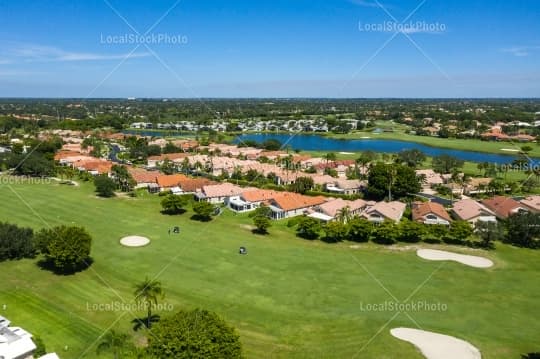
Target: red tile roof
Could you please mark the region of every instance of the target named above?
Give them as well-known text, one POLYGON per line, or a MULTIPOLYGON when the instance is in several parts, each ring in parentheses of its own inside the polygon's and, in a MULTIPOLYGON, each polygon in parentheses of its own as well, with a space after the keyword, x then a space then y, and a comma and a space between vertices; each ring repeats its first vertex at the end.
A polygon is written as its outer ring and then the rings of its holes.
POLYGON ((169 188, 173 187, 178 186, 181 181, 189 178, 184 175, 180 174, 175 174, 173 175, 163 175, 156 177, 156 181, 159 186, 163 188, 169 188))
POLYGON ((423 221, 426 215, 430 214, 434 214, 438 217, 451 222, 451 218, 445 209, 441 204, 433 202, 424 202, 426 203, 418 202, 414 202, 412 210, 412 219, 415 221, 423 221))
POLYGON ((285 211, 289 211, 304 208, 315 206, 326 202, 326 197, 322 196, 311 197, 291 192, 283 192, 273 196, 272 200, 278 207, 285 211))
POLYGON ((509 197, 501 196, 496 196, 489 199, 482 200, 481 203, 485 205, 489 209, 493 211, 498 217, 503 218, 507 218, 511 214, 516 211, 520 208, 524 208, 520 204, 520 203, 509 197))

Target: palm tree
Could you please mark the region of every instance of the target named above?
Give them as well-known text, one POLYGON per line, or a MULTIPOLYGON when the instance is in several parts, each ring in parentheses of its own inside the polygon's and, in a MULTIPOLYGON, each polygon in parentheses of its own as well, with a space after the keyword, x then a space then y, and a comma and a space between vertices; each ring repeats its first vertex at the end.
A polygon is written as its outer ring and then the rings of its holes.
POLYGON ((127 345, 129 338, 128 334, 118 332, 112 329, 106 333, 103 337, 103 341, 99 344, 96 351, 98 355, 104 352, 108 351, 112 351, 114 359, 118 359, 127 345))
POLYGON ((336 217, 340 223, 346 223, 351 219, 352 215, 351 211, 349 206, 346 206, 342 208, 336 213, 336 217))
POLYGON ((148 316, 147 318, 147 328, 150 328, 151 324, 152 309, 154 305, 157 305, 158 298, 163 298, 164 294, 161 286, 161 282, 155 280, 151 280, 147 277, 143 282, 138 283, 135 287, 134 296, 135 294, 135 302, 138 304, 143 304, 146 308, 148 316))

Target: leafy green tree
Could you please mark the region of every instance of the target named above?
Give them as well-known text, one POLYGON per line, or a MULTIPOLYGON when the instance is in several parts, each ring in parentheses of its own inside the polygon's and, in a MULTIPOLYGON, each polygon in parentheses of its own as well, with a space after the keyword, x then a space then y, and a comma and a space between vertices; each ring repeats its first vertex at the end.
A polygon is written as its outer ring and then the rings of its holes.
POLYGON ((442 174, 451 173, 462 168, 464 164, 464 161, 452 156, 445 154, 433 157, 432 162, 432 166, 434 171, 442 174))
POLYGON ((169 175, 176 173, 176 167, 173 161, 172 162, 169 158, 165 158, 160 167, 160 169, 164 174, 169 175))
POLYGON ((370 169, 368 179, 368 187, 367 192, 369 197, 378 200, 382 200, 386 196, 394 198, 401 198, 419 192, 421 188, 420 178, 416 174, 414 168, 397 164, 375 163, 370 169))
POLYGON ((262 234, 266 234, 268 229, 271 225, 271 220, 270 220, 272 212, 270 208, 264 205, 262 205, 255 209, 250 215, 256 228, 256 232, 262 234))
POLYGON ((210 203, 205 201, 197 201, 199 202, 194 202, 192 206, 193 210, 195 213, 194 219, 200 220, 203 221, 208 221, 212 219, 212 215, 215 211, 215 207, 210 203))
POLYGON ((331 221, 322 226, 325 233, 325 238, 327 241, 338 242, 344 240, 347 236, 347 227, 344 223, 337 221, 331 221))
POLYGON ((265 234, 268 233, 268 229, 271 225, 271 221, 268 217, 264 216, 256 216, 254 217, 253 218, 253 222, 256 228, 256 232, 261 234, 265 234))
POLYGON ((33 353, 34 356, 38 357, 38 358, 47 354, 47 350, 44 342, 40 336, 36 335, 35 334, 32 338, 32 340, 36 346, 36 348, 33 353))
POLYGON ((55 171, 54 161, 48 158, 42 153, 37 151, 33 152, 28 152, 28 154, 15 154, 13 153, 4 155, 6 162, 8 168, 12 169, 14 174, 23 176, 42 177, 50 176, 54 175, 55 171))
POLYGON ((110 178, 106 175, 99 175, 94 177, 94 183, 97 194, 101 197, 105 197, 107 198, 114 197, 115 195, 116 184, 114 180, 110 178))
POLYGON ((33 243, 33 230, 29 228, 18 227, 17 225, 1 222, 0 223, 0 262, 7 260, 13 260, 25 258, 33 258, 35 255, 35 251, 33 243))
POLYGON ((393 184, 392 193, 395 198, 402 198, 420 192, 421 188, 421 182, 420 178, 416 174, 415 169, 410 167, 401 165, 396 168, 396 176, 395 180, 393 184))
POLYGON ((161 200, 162 212, 168 214, 180 214, 185 212, 184 206, 187 204, 186 198, 182 196, 171 194, 169 194, 161 200))
POLYGON ((432 239, 441 240, 439 239, 445 238, 448 236, 449 230, 448 226, 440 224, 435 224, 437 225, 430 225, 427 227, 428 231, 428 233, 432 239))
POLYGON ((517 246, 531 248, 536 248, 540 247, 540 243, 539 239, 540 235, 540 214, 529 212, 520 211, 520 212, 510 215, 505 222, 506 226, 506 236, 505 241, 517 246))
POLYGON ((147 155, 150 156, 157 156, 161 155, 162 151, 160 146, 158 145, 149 145, 147 149, 147 155))
POLYGON ((113 178, 116 183, 117 188, 124 192, 129 192, 135 187, 136 183, 135 181, 129 172, 126 166, 120 165, 112 165, 112 174, 113 178))
POLYGON ((455 241, 461 243, 473 234, 473 229, 470 224, 466 221, 453 221, 450 225, 449 233, 448 233, 451 238, 455 241))
POLYGON ((399 227, 399 235, 398 240, 404 242, 413 243, 420 242, 426 233, 426 228, 424 224, 414 221, 410 221, 405 219, 400 222, 399 227))
POLYGON ((494 242, 500 240, 504 239, 503 227, 496 222, 486 221, 477 221, 475 228, 475 232, 481 241, 481 246, 485 248, 489 249, 494 247, 494 242))
POLYGON ((304 194, 308 191, 312 189, 314 185, 314 180, 310 177, 298 177, 293 184, 290 185, 290 190, 297 193, 304 194))
POLYGON ((396 243, 396 242, 400 235, 398 226, 392 221, 385 221, 374 227, 372 234, 372 241, 376 243, 381 244, 390 245, 396 243))
POLYGON ((96 354, 100 355, 106 352, 111 352, 114 359, 118 359, 124 357, 124 354, 127 354, 126 349, 131 347, 129 344, 129 337, 126 333, 121 333, 113 329, 111 329, 103 336, 101 341, 97 347, 96 354))
POLYGON ((373 230, 373 224, 367 220, 363 218, 353 218, 347 222, 348 230, 348 239, 352 241, 359 242, 365 242, 369 241, 371 234, 373 230))
POLYGON ((319 238, 319 233, 321 229, 321 225, 319 221, 310 217, 304 216, 298 218, 297 227, 296 232, 297 236, 307 239, 313 240, 319 238))
POLYGON ((163 319, 153 327, 152 334, 148 338, 148 346, 147 350, 150 355, 156 358, 197 359, 238 359, 242 358, 242 348, 239 337, 234 328, 228 324, 216 314, 206 310, 197 309, 190 311, 181 311, 168 318, 163 319))
POLYGON ((147 277, 145 280, 135 285, 134 297, 136 304, 142 304, 145 308, 147 312, 147 317, 145 323, 146 327, 150 328, 152 324, 152 311, 154 307, 158 305, 158 300, 164 298, 164 293, 162 287, 161 282, 155 280, 151 280, 147 277))
POLYGON ((34 241, 36 249, 45 256, 45 264, 51 267, 55 271, 63 273, 71 273, 88 267, 91 262, 90 257, 92 238, 88 232, 82 227, 68 227, 63 225, 49 229, 43 229, 36 233, 34 241))
POLYGON ((421 151, 417 149, 411 149, 409 150, 402 150, 402 151, 398 153, 398 159, 399 163, 403 163, 406 165, 414 168, 418 166, 423 162, 426 160, 426 155, 421 151))

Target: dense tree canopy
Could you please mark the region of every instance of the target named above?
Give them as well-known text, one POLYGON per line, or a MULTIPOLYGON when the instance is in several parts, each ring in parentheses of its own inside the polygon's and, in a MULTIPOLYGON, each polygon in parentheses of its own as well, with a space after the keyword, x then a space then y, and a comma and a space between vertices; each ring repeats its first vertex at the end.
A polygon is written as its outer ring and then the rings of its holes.
POLYGON ((16 259, 29 258, 33 257, 35 254, 33 243, 33 230, 29 228, 18 227, 17 225, 1 222, 0 223, 0 262, 7 260, 12 260, 16 259))
POLYGON ((35 245, 37 250, 44 255, 46 264, 50 266, 56 271, 64 273, 71 273, 87 267, 91 262, 90 255, 92 239, 89 233, 83 227, 68 227, 64 225, 48 229, 43 229, 36 233, 35 238, 35 245))
POLYGON ((111 197, 115 196, 115 193, 116 185, 115 181, 104 174, 105 175, 99 175, 94 177, 94 183, 97 194, 101 197, 111 197))
POLYGON ((181 311, 168 318, 163 319, 152 328, 152 335, 148 336, 148 353, 156 358, 195 359, 220 359, 224 358, 233 359, 242 357, 242 348, 239 337, 234 328, 229 325, 215 313, 205 310, 198 309, 191 311, 181 311))

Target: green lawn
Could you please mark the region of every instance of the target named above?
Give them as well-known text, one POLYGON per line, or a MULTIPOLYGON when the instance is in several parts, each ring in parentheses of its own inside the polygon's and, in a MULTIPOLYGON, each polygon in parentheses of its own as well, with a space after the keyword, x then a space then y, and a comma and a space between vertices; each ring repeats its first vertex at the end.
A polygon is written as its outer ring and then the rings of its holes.
POLYGON ((420 136, 408 134, 401 130, 397 130, 393 132, 387 132, 375 134, 370 131, 359 131, 348 134, 328 134, 329 137, 343 139, 357 139, 363 137, 369 137, 375 139, 387 139, 405 141, 418 143, 434 147, 471 151, 500 154, 514 155, 515 152, 504 151, 501 149, 520 149, 521 146, 528 145, 534 149, 528 154, 532 157, 540 157, 540 146, 534 143, 528 143, 485 141, 474 139, 460 139, 450 138, 446 139, 442 138, 427 136, 420 136))
POLYGON ((267 237, 253 235, 249 229, 250 219, 244 215, 233 215, 228 210, 208 224, 191 221, 189 212, 179 216, 167 216, 159 214, 159 197, 147 195, 136 198, 99 199, 94 196, 90 185, 84 183, 78 187, 53 184, 0 184, 0 220, 39 228, 49 224, 74 224, 86 226, 94 238, 92 267, 84 272, 69 276, 58 276, 38 268, 33 260, 0 263, 0 313, 18 325, 42 337, 50 350, 57 351, 62 358, 95 358, 95 342, 100 334, 118 320, 113 326, 130 332, 130 320, 143 312, 109 311, 92 311, 92 305, 119 302, 132 303, 133 284, 147 276, 158 276, 167 292, 164 302, 176 309, 202 307, 218 312, 239 330, 248 358, 423 358, 412 345, 395 339, 389 333, 389 328, 401 326, 416 327, 406 314, 398 314, 391 324, 385 325, 396 313, 391 311, 361 311, 368 305, 392 300, 386 289, 401 301, 420 287, 410 301, 446 304, 447 311, 417 311, 407 313, 422 328, 463 338, 479 348, 485 358, 518 358, 521 353, 540 350, 539 342, 540 252, 499 245, 496 251, 480 253, 493 259, 497 265, 491 269, 480 270, 453 263, 430 262, 418 258, 413 250, 398 250, 367 244, 351 249, 351 243, 333 244, 297 239, 283 221, 275 223, 267 237), (121 247, 118 242, 121 237, 130 234, 146 235, 153 240, 149 246, 135 249, 121 247), (167 235, 167 228, 179 224, 182 233, 177 236, 167 235), (250 253, 244 257, 237 254, 240 245, 245 245, 250 253))

